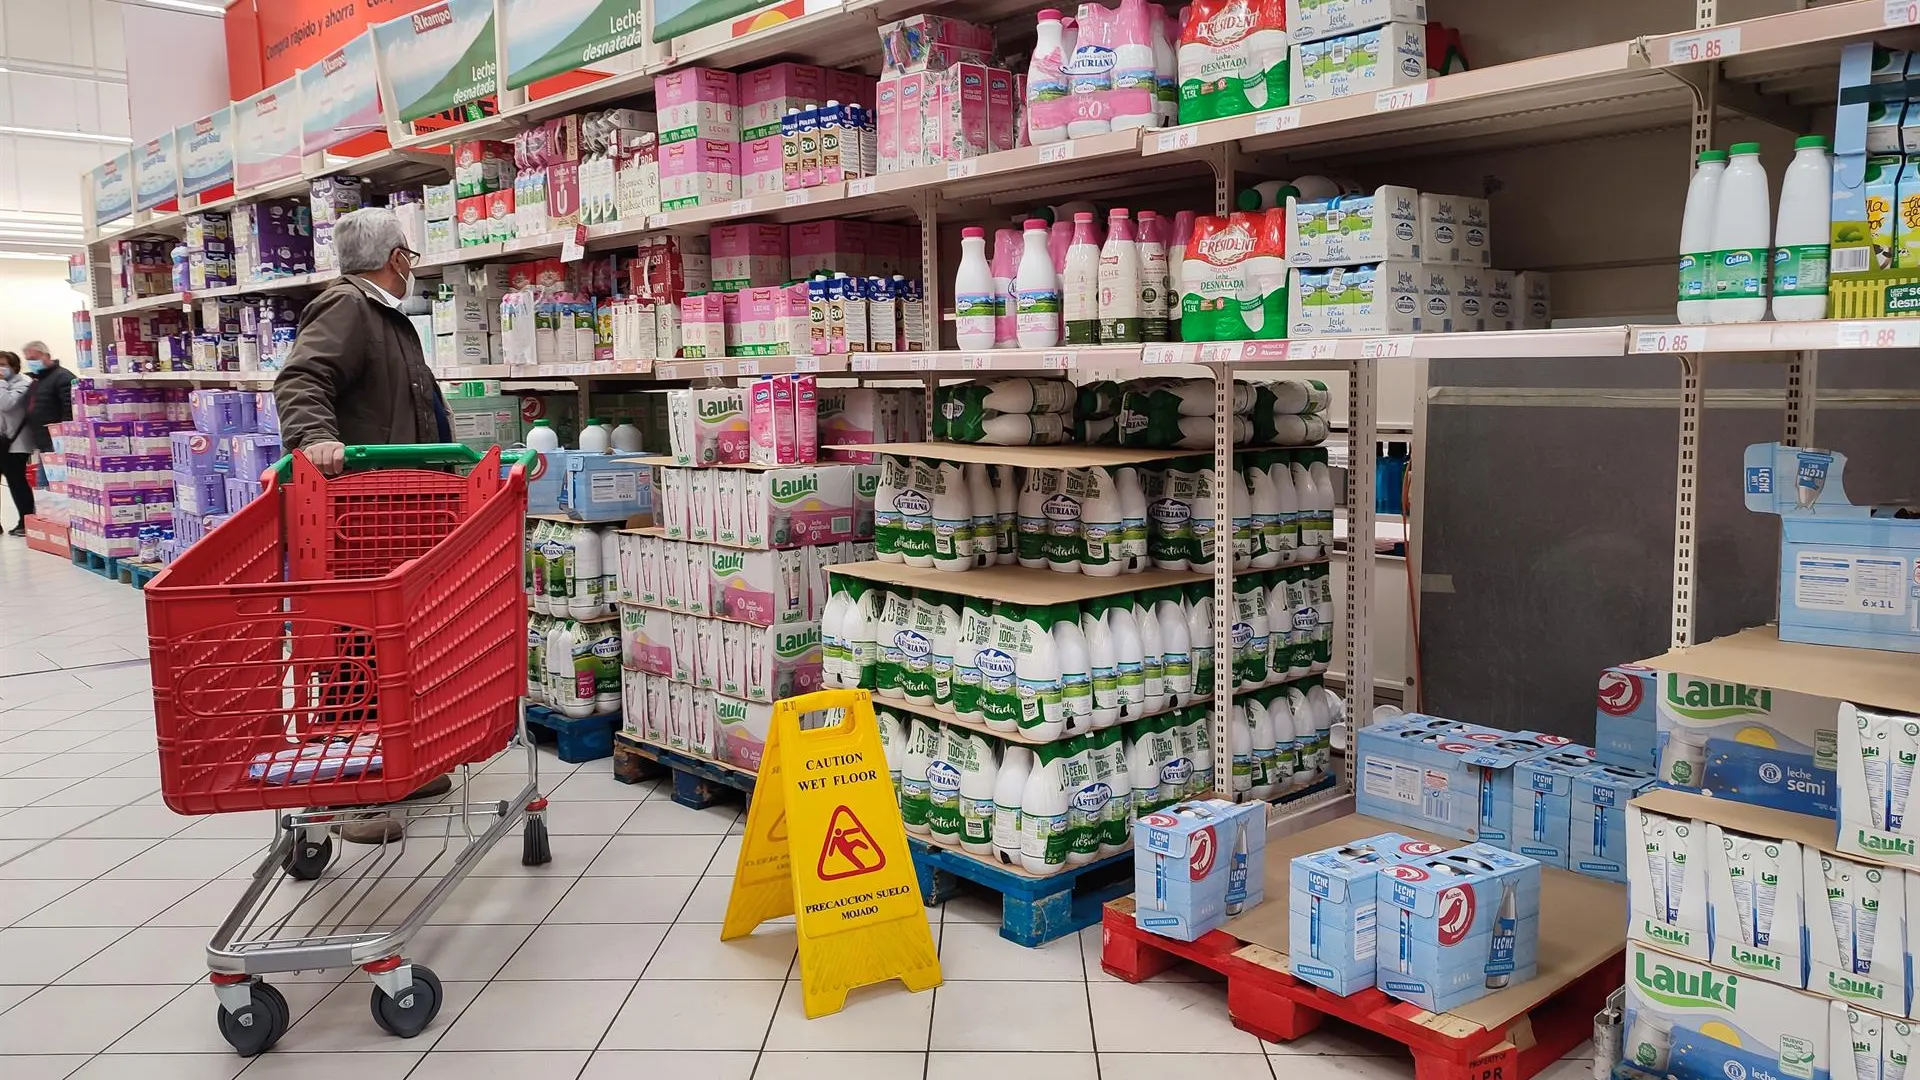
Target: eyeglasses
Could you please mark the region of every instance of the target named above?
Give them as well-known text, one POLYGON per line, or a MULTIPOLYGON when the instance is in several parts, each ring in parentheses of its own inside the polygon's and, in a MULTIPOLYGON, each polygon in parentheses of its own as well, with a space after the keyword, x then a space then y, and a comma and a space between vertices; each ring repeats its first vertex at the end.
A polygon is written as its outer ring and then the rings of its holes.
POLYGON ((421 257, 420 253, 416 252, 406 246, 401 246, 394 249, 406 256, 410 268, 418 263, 421 257))

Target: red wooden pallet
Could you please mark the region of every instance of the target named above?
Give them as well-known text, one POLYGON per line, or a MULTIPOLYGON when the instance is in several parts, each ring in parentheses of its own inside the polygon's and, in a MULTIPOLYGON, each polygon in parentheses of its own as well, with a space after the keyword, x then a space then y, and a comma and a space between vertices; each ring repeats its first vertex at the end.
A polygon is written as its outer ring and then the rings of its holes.
POLYGON ((1603 1009, 1608 995, 1623 983, 1623 953, 1617 953, 1562 986, 1526 1012, 1495 1029, 1453 1014, 1435 1014, 1370 988, 1344 998, 1293 977, 1286 969, 1285 956, 1216 930, 1189 944, 1138 929, 1130 896, 1106 904, 1102 922, 1102 968, 1123 981, 1138 983, 1187 959, 1226 976, 1228 1015, 1235 1026, 1270 1042, 1288 1042, 1314 1031, 1328 1015, 1385 1036, 1405 1045, 1413 1054, 1416 1080, 1527 1080, 1569 1053, 1592 1035, 1594 1015, 1603 1009))

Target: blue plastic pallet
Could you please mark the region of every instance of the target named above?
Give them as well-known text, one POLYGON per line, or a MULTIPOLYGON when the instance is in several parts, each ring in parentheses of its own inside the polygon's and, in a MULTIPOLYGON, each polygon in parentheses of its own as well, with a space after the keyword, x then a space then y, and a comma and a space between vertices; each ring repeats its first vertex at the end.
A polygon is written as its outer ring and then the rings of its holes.
POLYGON ((71 547, 70 557, 73 564, 110 580, 119 580, 118 565, 120 560, 89 551, 75 545, 71 547))
POLYGON ((621 727, 622 719, 620 711, 579 718, 571 718, 546 706, 529 703, 526 707, 526 719, 530 728, 544 729, 555 736, 557 754, 561 761, 577 764, 609 757, 613 754, 613 733, 621 727))
POLYGON ((738 790, 750 798, 756 784, 757 776, 740 769, 694 757, 620 733, 615 737, 621 753, 617 755, 615 777, 625 782, 638 782, 658 775, 663 771, 671 773, 673 782, 670 798, 676 803, 694 809, 705 809, 725 799, 722 789, 738 790), (622 771, 620 759, 630 755, 644 765, 630 771, 622 771))
POLYGON ((143 591, 147 583, 165 567, 158 564, 146 564, 131 560, 116 560, 119 580, 143 591))
POLYGON ((924 904, 932 907, 961 893, 961 878, 1002 894, 1001 937, 1027 947, 1035 947, 1101 922, 1103 904, 1133 891, 1133 856, 1131 850, 1041 878, 1019 873, 981 857, 945 848, 908 836, 924 904))

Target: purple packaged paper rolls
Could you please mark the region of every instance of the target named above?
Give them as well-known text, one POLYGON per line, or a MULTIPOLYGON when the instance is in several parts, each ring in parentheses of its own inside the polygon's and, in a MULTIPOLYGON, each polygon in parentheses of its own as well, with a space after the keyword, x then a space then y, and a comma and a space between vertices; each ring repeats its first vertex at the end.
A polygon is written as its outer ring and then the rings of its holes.
POLYGON ((171 459, 173 472, 188 475, 207 475, 216 471, 216 454, 217 438, 200 431, 175 431, 171 437, 171 459))
POLYGON ((196 390, 190 396, 191 413, 195 429, 211 435, 226 435, 252 432, 255 427, 254 396, 251 392, 196 390))
POLYGON ((226 476, 218 473, 196 474, 176 474, 174 480, 174 506, 181 515, 205 516, 211 514, 224 513, 228 510, 226 476))

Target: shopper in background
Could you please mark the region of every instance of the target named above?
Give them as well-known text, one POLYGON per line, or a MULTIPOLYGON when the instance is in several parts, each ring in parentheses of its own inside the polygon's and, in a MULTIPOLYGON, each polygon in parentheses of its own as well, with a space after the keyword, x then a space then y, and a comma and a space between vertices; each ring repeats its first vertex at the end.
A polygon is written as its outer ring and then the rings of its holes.
POLYGON ((386 208, 368 207, 344 215, 334 226, 334 244, 343 276, 304 308, 291 354, 274 382, 283 444, 287 450, 301 450, 328 476, 344 468, 344 445, 450 442, 448 413, 413 326, 400 309, 415 287, 411 268, 420 256, 408 248, 398 219, 386 208))
POLYGON ((51 425, 72 420, 72 388, 75 378, 50 352, 43 341, 30 341, 22 347, 26 371, 32 382, 27 419, 33 439, 33 449, 42 452, 51 452, 54 446, 48 429, 51 425))
MULTIPOLYGON (((347 445, 404 444, 451 441, 449 414, 425 359, 416 329, 400 309, 414 289, 412 268, 419 255, 408 248, 397 217, 386 208, 368 207, 343 215, 334 226, 334 243, 342 277, 304 308, 290 355, 274 382, 282 443, 288 451, 300 450, 327 476, 343 471, 347 445)), ((369 700, 375 677, 373 642, 365 631, 341 627, 343 661, 336 665, 322 698, 341 707, 321 711, 320 718, 361 730, 373 719, 369 708, 344 704, 369 700)), ((405 827, 392 817, 378 816, 349 821, 339 827, 342 838, 352 843, 379 844, 401 840, 405 827)), ((440 776, 409 796, 409 801, 438 797, 451 789, 450 777, 440 776)))
POLYGON ((28 466, 34 447, 27 417, 33 383, 22 371, 22 360, 17 354, 0 349, 0 470, 3 470, 9 494, 22 520, 8 534, 22 537, 25 533, 25 517, 35 513, 34 493, 28 478, 28 466))

